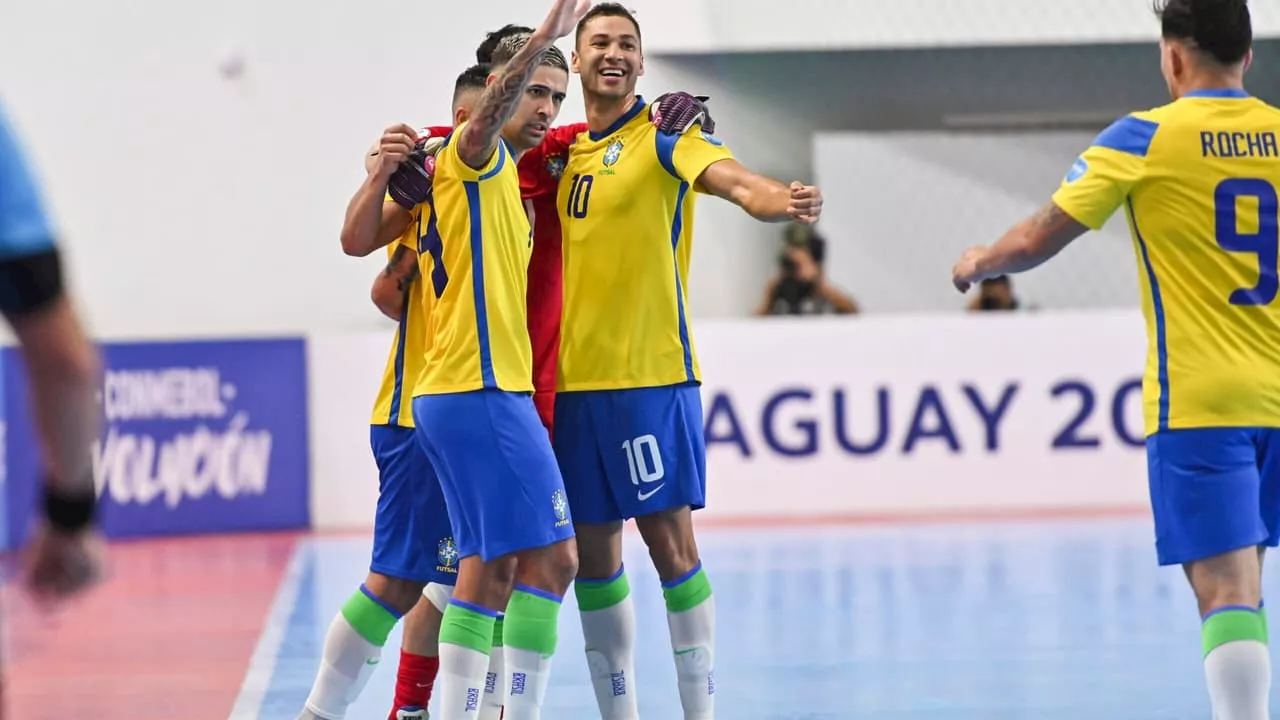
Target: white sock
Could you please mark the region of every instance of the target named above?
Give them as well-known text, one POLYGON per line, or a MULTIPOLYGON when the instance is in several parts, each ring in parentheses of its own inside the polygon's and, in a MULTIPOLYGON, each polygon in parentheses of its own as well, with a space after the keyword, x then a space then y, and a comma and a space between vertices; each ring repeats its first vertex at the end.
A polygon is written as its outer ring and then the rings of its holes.
POLYGON ((435 696, 439 704, 440 720, 478 720, 490 659, 489 655, 470 648, 449 643, 440 643, 439 648, 439 671, 435 689, 435 696))
POLYGON ((503 648, 506 676, 505 714, 504 720, 540 720, 542 707, 550 675, 551 665, 551 657, 542 655, 538 652, 518 649, 507 646, 503 648))
POLYGON ((1267 644, 1253 640, 1237 640, 1220 645, 1212 650, 1204 659, 1205 673, 1215 718, 1219 720, 1268 720, 1270 716, 1268 704, 1271 681, 1270 659, 1267 644))
POLYGON ((670 637, 676 666, 679 692, 685 720, 713 720, 715 686, 714 669, 715 627, 715 607, 710 585, 700 563, 682 580, 664 583, 664 594, 667 606, 670 637))
POLYGON ((610 607, 598 610, 579 612, 585 642, 587 662, 598 707, 602 720, 637 720, 639 716, 634 684, 635 613, 629 593, 625 599, 610 607))
POLYGON ((490 655, 483 697, 478 720, 502 720, 503 716, 505 695, 504 689, 506 681, 504 673, 504 647, 495 645, 490 655))
POLYGON ((327 633, 320 667, 300 718, 306 720, 317 718, 324 720, 342 720, 348 708, 362 692, 380 661, 382 648, 367 641, 353 628, 340 612, 332 622, 327 633))

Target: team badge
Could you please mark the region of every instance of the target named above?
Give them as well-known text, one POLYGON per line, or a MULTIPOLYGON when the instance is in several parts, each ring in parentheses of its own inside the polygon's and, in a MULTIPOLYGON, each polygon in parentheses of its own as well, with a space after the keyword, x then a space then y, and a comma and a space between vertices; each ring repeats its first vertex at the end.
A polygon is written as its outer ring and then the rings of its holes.
POLYGON ((1065 182, 1068 184, 1072 183, 1084 176, 1088 170, 1088 163, 1082 158, 1077 158, 1069 170, 1065 177, 1065 182))
POLYGON ((546 169, 549 175, 557 181, 561 179, 564 173, 566 166, 566 161, 564 157, 560 156, 551 156, 546 161, 546 169))
POLYGON ((439 565, 444 568, 454 568, 458 561, 458 551, 455 543, 453 537, 447 537, 439 541, 437 557, 439 565))
POLYGON ((552 505, 558 524, 566 521, 568 514, 568 504, 562 490, 557 489, 553 494, 552 499, 552 505))
POLYGON ((618 162, 624 145, 622 139, 615 139, 607 145, 602 164, 606 167, 612 166, 618 162))
POLYGON ((717 147, 723 146, 723 142, 714 136, 702 130, 701 135, 703 139, 710 144, 717 147))

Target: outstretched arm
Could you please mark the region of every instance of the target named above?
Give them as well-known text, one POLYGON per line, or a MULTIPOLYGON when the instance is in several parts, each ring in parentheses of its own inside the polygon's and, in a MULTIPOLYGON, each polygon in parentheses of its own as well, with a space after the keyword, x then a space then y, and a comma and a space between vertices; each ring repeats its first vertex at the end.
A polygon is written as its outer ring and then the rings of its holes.
POLYGON ((698 186, 703 190, 737 205, 754 218, 764 222, 794 221, 811 223, 816 221, 821 211, 822 203, 821 192, 815 187, 794 183, 790 187, 778 181, 752 171, 733 159, 725 159, 708 166, 698 179, 698 186))
POLYGON ((1074 219, 1055 203, 1051 201, 1030 217, 1016 224, 982 255, 975 265, 975 270, 985 277, 994 277, 1033 269, 1059 253, 1070 243, 1088 231, 1087 227, 1074 219))

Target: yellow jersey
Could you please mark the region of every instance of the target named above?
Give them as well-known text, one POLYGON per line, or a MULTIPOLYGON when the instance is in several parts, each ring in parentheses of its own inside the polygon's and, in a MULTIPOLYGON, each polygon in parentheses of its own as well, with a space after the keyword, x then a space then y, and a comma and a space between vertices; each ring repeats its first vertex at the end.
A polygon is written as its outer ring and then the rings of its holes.
POLYGON ((1191 94, 1161 108, 1127 115, 1102 132, 1076 161, 1052 199, 1062 210, 1090 229, 1099 229, 1116 210, 1124 206, 1134 245, 1149 341, 1142 396, 1146 435, 1167 429, 1210 427, 1280 427, 1280 305, 1278 301, 1277 256, 1280 251, 1280 147, 1277 143, 1280 111, 1238 90, 1211 90, 1191 94))
POLYGON ((570 149, 558 196, 563 242, 564 291, 557 389, 562 392, 663 386, 702 381, 688 316, 687 281, 691 252, 696 182, 709 165, 734 157, 719 140, 695 127, 680 136, 660 134, 650 121, 641 97, 633 107, 606 132, 580 134, 570 149))
MULTIPOLYGON (((414 427, 411 401, 418 377, 422 371, 429 339, 431 308, 434 297, 429 291, 428 287, 420 278, 414 280, 407 292, 374 407, 371 425, 395 425, 408 428, 414 427)), ((387 247, 388 261, 393 257, 398 247, 404 247, 417 252, 420 238, 433 220, 432 208, 428 201, 412 210, 412 220, 399 239, 387 247)))
POLYGON ((505 141, 500 139, 491 159, 479 170, 468 167, 458 156, 455 138, 465 125, 460 125, 438 152, 433 186, 434 212, 420 244, 421 277, 435 299, 429 344, 414 395, 444 394, 487 389, 532 393, 532 354, 526 319, 527 270, 532 248, 531 228, 520 194, 517 158, 505 141))

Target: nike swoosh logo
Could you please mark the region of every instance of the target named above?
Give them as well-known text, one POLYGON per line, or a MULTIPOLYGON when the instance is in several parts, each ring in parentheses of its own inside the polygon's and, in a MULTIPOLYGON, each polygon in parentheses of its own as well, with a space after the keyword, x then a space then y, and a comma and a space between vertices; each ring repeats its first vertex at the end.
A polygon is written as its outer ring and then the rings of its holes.
POLYGON ((665 487, 665 483, 659 485, 655 488, 648 492, 642 491, 638 492, 638 500, 641 502, 645 501, 665 487))

